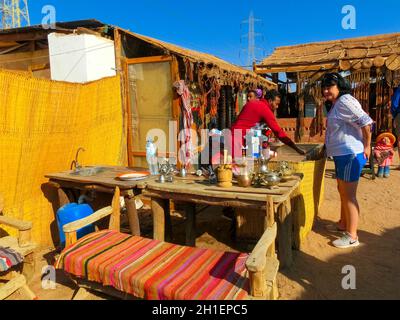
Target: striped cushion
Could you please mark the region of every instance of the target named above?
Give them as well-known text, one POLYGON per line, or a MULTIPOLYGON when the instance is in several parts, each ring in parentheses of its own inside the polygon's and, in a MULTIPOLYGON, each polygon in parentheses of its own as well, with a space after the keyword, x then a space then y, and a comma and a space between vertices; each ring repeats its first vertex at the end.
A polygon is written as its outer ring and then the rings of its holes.
POLYGON ((22 262, 23 262, 23 258, 20 254, 13 250, 9 248, 6 248, 0 247, 0 272, 4 272, 15 266, 16 266, 22 262))
POLYGON ((113 231, 107 230, 88 235, 63 251, 55 265, 57 269, 61 269, 77 277, 100 283, 105 286, 111 286, 121 291, 142 299, 155 300, 240 300, 248 298, 249 286, 248 274, 245 265, 248 254, 222 252, 206 249, 192 248, 124 234, 113 231))

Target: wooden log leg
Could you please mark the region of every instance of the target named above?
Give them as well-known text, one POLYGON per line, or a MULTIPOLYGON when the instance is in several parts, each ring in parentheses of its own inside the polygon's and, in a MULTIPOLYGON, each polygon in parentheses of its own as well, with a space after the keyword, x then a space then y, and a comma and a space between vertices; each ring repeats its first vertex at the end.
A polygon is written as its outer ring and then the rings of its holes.
POLYGON ((153 217, 153 239, 161 241, 165 241, 165 219, 166 215, 165 210, 165 201, 164 199, 152 198, 151 201, 151 205, 153 217))
MULTIPOLYGON (((273 226, 275 222, 275 212, 273 198, 272 196, 268 196, 267 199, 266 209, 266 213, 264 221, 264 231, 273 226)), ((269 248, 267 253, 267 257, 276 257, 276 249, 275 242, 273 242, 269 248)))
POLYGON ((173 237, 172 225, 171 218, 171 208, 170 204, 171 204, 169 200, 165 200, 164 203, 164 209, 165 227, 165 238, 167 242, 171 242, 173 237))
POLYGON ((196 208, 195 204, 191 203, 186 203, 185 205, 186 221, 186 245, 188 246, 195 247, 196 245, 196 208))
POLYGON ((125 202, 127 211, 127 215, 130 227, 131 234, 134 236, 139 236, 141 235, 139 218, 138 215, 136 207, 135 195, 134 195, 133 191, 129 192, 128 196, 125 197, 125 202))
POLYGON ((30 254, 24 257, 23 270, 22 272, 23 274, 26 278, 28 282, 31 280, 32 280, 35 270, 35 254, 33 253, 30 254))
POLYGON ((372 177, 372 180, 375 180, 376 179, 375 168, 374 158, 373 154, 373 150, 371 147, 371 155, 369 160, 371 173, 372 177))
POLYGON ((71 201, 67 194, 67 190, 66 190, 62 188, 58 188, 57 190, 59 201, 59 208, 60 208, 70 203, 71 203, 71 201))
POLYGON ((278 225, 278 255, 280 263, 281 268, 290 267, 292 264, 293 257, 292 250, 292 230, 293 226, 291 210, 290 200, 287 200, 279 206, 278 211, 279 222, 278 225))
POLYGON ((250 293, 252 297, 257 298, 264 298, 264 300, 267 296, 267 289, 265 276, 264 271, 259 271, 261 272, 250 272, 249 275, 251 286, 250 284, 251 291, 250 293))
POLYGON ((278 300, 279 296, 279 292, 277 284, 277 281, 275 280, 272 285, 272 289, 270 295, 270 300, 278 300))
POLYGON ((301 221, 305 219, 305 217, 302 218, 300 215, 301 207, 304 206, 301 202, 302 198, 299 196, 297 196, 293 198, 292 197, 291 201, 293 228, 294 233, 293 236, 293 245, 295 250, 301 250, 302 246, 302 242, 300 236, 300 232, 301 226, 303 223, 299 221, 301 221))

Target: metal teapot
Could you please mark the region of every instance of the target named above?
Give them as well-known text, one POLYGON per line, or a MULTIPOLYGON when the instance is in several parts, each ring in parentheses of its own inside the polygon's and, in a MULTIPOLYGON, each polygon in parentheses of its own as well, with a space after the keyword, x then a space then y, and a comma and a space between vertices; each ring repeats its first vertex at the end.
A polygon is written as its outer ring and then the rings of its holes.
POLYGON ((237 175, 237 179, 239 187, 243 187, 246 188, 251 186, 252 184, 252 179, 248 173, 246 172, 242 174, 238 176, 237 175))
POLYGON ((265 174, 263 178, 264 182, 270 187, 278 186, 281 181, 282 180, 279 174, 280 173, 274 172, 270 172, 266 174, 265 174))

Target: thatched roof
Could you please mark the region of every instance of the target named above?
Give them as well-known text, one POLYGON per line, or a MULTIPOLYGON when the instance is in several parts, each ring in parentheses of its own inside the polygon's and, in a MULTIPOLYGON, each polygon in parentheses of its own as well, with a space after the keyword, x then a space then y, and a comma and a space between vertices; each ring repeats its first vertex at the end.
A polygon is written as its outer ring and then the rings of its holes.
POLYGON ((270 72, 288 72, 320 70, 338 68, 341 60, 345 66, 352 66, 364 61, 366 65, 377 63, 380 66, 390 61, 392 68, 397 69, 400 65, 400 33, 388 34, 338 40, 305 44, 300 45, 279 47, 256 68, 257 73, 270 72))
POLYGON ((276 84, 256 74, 255 72, 247 70, 223 60, 213 55, 188 49, 153 38, 135 33, 129 31, 115 26, 109 25, 97 20, 92 19, 90 20, 85 20, 65 22, 57 22, 54 29, 43 29, 43 25, 38 25, 4 30, 0 30, 0 55, 8 52, 8 48, 15 49, 21 46, 18 42, 33 40, 47 40, 48 33, 55 32, 61 32, 70 33, 77 29, 93 30, 97 31, 101 29, 106 30, 110 28, 119 30, 130 36, 137 38, 165 51, 188 59, 193 62, 202 62, 206 65, 211 66, 210 73, 214 73, 220 77, 223 81, 233 78, 237 79, 241 83, 250 83, 257 84, 270 89, 276 88, 276 84))
POLYGON ((146 36, 128 31, 127 30, 119 29, 131 36, 135 37, 144 41, 159 48, 161 48, 169 52, 186 58, 193 62, 201 62, 207 65, 211 65, 218 68, 223 72, 239 75, 252 81, 261 84, 267 88, 271 89, 276 88, 276 84, 258 75, 254 72, 245 69, 230 63, 215 56, 210 54, 204 53, 189 49, 184 48, 179 46, 146 36))

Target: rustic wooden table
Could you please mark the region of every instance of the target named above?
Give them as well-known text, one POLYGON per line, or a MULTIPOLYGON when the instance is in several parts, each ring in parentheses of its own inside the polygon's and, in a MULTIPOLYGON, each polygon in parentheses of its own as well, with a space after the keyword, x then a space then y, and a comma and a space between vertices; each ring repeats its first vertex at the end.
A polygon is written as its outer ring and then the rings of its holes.
POLYGON ((264 230, 266 229, 270 215, 278 222, 278 256, 282 267, 290 266, 292 262, 292 232, 293 224, 291 200, 296 194, 301 181, 301 176, 294 176, 274 189, 260 188, 248 188, 232 187, 227 189, 218 187, 211 185, 205 180, 201 178, 188 178, 184 179, 176 178, 174 182, 162 184, 155 181, 148 181, 146 188, 142 192, 143 195, 151 198, 153 215, 154 229, 154 239, 165 241, 165 230, 169 231, 171 227, 170 217, 169 200, 184 202, 187 220, 186 225, 186 245, 195 246, 195 208, 196 204, 223 206, 246 209, 257 209, 265 211, 264 222, 264 230))
POLYGON ((153 176, 139 181, 124 181, 117 179, 118 175, 134 171, 147 171, 144 169, 109 166, 100 166, 106 170, 93 176, 87 176, 71 175, 72 171, 63 172, 51 174, 47 174, 46 177, 50 179, 50 183, 58 189, 58 194, 60 203, 60 207, 72 201, 76 201, 73 196, 73 190, 88 191, 93 191, 114 194, 115 188, 119 187, 121 191, 121 195, 124 196, 127 210, 127 214, 132 235, 141 236, 140 227, 135 199, 136 195, 140 194, 142 189, 146 187, 147 182, 156 180, 153 176))

